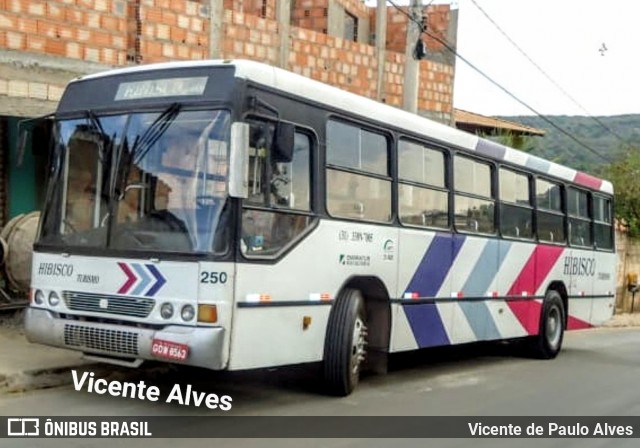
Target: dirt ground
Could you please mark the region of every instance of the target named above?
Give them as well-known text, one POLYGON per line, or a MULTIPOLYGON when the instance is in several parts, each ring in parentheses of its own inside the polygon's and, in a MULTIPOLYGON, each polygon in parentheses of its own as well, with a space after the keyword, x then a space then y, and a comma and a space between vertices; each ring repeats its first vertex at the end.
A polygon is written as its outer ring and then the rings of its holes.
POLYGON ((640 313, 635 313, 631 314, 627 313, 623 313, 614 315, 604 326, 609 327, 623 327, 640 326, 640 313))
POLYGON ((22 332, 24 316, 24 311, 15 311, 2 314, 0 314, 0 330, 4 333, 16 333, 21 334, 22 332))

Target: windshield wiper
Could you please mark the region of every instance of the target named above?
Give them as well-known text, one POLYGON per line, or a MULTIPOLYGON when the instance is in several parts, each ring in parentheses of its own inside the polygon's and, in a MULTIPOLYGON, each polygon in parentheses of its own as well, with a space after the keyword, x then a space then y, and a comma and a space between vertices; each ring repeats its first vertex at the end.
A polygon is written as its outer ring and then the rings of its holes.
POLYGON ((106 135, 102 126, 98 118, 95 114, 91 109, 87 109, 86 111, 85 109, 85 115, 86 117, 94 127, 98 130, 101 135, 106 135))
MULTIPOLYGON (((131 167, 139 163, 158 140, 163 135, 179 113, 182 105, 178 103, 173 103, 162 112, 149 126, 142 135, 136 135, 133 143, 129 146, 126 135, 131 119, 130 115, 125 128, 123 140, 117 150, 115 160, 115 176, 110 187, 109 212, 110 216, 114 216, 117 205, 124 197, 131 167)), ((111 222, 107 230, 107 244, 110 245, 111 235, 111 222)))
POLYGON ((166 131, 170 125, 176 118, 181 108, 180 103, 173 103, 161 114, 156 119, 143 134, 140 138, 136 137, 131 149, 132 162, 135 164, 139 163, 145 156, 149 150, 166 131))

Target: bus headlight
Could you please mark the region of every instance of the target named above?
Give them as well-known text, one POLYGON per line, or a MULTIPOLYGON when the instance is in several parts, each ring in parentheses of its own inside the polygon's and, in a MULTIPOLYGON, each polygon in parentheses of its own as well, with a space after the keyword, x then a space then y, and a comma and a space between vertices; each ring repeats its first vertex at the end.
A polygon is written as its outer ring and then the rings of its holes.
POLYGON ((44 291, 37 289, 34 296, 34 302, 38 305, 43 305, 45 300, 45 296, 43 292, 44 291))
POLYGON ((195 310, 193 306, 191 305, 184 305, 181 310, 181 318, 185 321, 190 321, 194 318, 195 314, 195 310))
POLYGON ((173 315, 174 311, 173 306, 171 303, 167 302, 163 303, 160 310, 160 314, 163 319, 170 319, 173 315))
POLYGON ((60 299, 58 295, 55 291, 51 291, 48 298, 48 302, 50 306, 54 307, 58 305, 60 301, 60 299))

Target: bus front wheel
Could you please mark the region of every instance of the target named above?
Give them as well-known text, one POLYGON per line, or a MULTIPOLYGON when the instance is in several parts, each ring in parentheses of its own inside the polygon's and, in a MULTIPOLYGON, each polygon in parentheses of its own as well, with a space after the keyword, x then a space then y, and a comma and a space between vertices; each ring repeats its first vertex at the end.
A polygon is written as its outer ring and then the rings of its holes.
POLYGON ((539 334, 530 341, 533 354, 536 358, 543 359, 552 359, 556 357, 561 349, 563 340, 565 321, 565 312, 561 296, 556 290, 549 290, 546 295, 543 304, 540 323, 539 334))
POLYGON ((355 289, 345 289, 336 300, 332 308, 328 323, 324 351, 324 378, 327 391, 330 395, 345 396, 351 393, 358 384, 361 370, 366 355, 367 337, 367 326, 364 299, 360 291, 355 289))

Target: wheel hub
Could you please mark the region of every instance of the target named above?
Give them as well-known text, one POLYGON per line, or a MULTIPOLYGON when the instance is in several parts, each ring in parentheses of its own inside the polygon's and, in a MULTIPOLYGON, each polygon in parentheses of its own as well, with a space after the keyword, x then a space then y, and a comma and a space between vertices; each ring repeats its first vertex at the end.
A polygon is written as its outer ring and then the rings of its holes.
POLYGON ((547 338, 548 342, 551 347, 556 348, 560 341, 562 325, 560 317, 560 313, 556 306, 549 310, 549 312, 547 320, 546 329, 547 338))
POLYGON ((352 374, 357 375, 362 361, 364 361, 366 353, 366 344, 367 328, 363 320, 359 317, 355 319, 353 332, 351 354, 351 366, 352 374))

